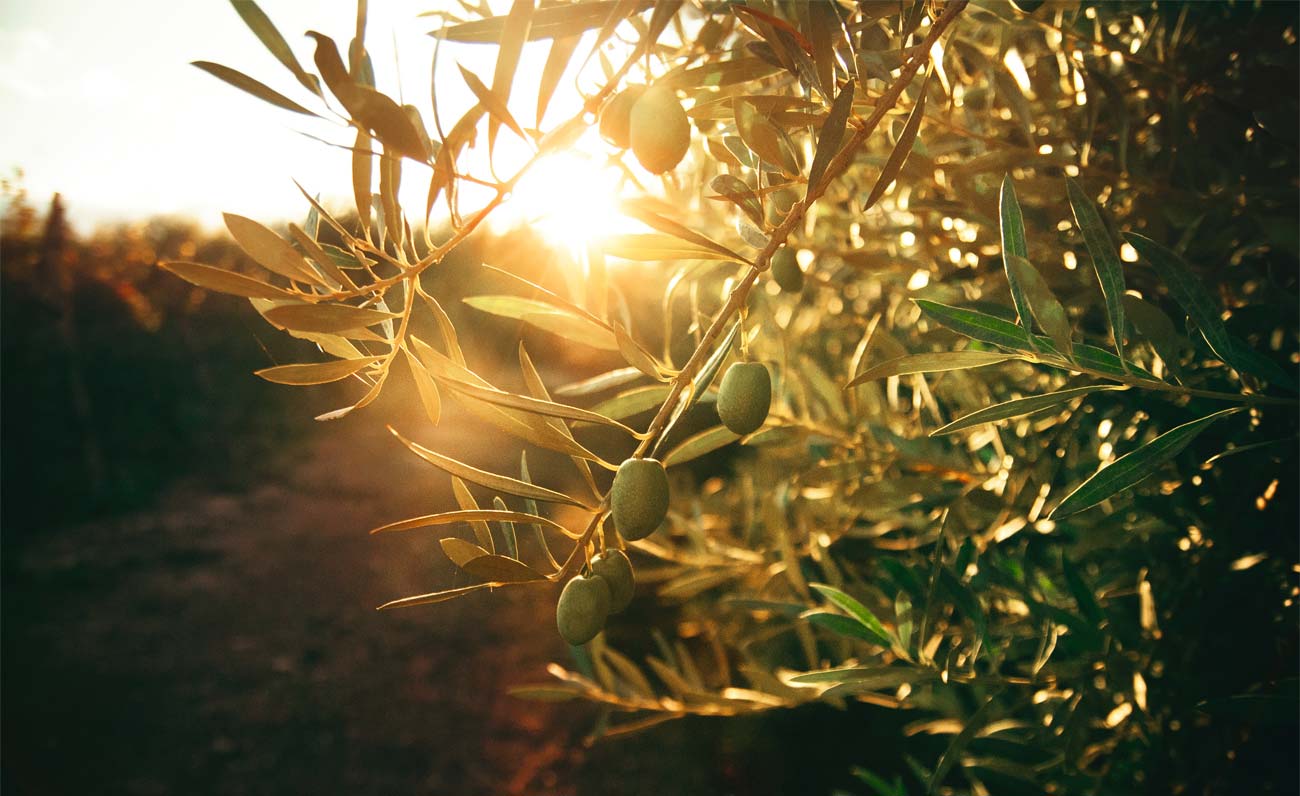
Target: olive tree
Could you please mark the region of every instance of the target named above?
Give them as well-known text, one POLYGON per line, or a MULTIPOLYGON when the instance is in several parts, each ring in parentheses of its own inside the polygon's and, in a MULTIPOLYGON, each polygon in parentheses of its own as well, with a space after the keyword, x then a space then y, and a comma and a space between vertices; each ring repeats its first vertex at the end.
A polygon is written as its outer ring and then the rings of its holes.
POLYGON ((350 380, 356 399, 324 420, 366 408, 393 378, 411 380, 430 424, 448 397, 521 451, 518 470, 491 472, 419 444, 394 427, 396 441, 450 479, 457 504, 375 530, 442 534, 446 556, 477 583, 396 598, 382 609, 409 609, 503 588, 546 591, 577 663, 549 667, 555 681, 518 688, 523 697, 590 700, 608 707, 611 733, 687 715, 724 716, 857 701, 902 713, 917 750, 901 763, 864 756, 857 776, 876 793, 1181 791, 1292 785, 1276 752, 1295 741, 1296 35, 1295 10, 1280 5, 896 0, 746 3, 609 0, 454 6, 431 15, 434 78, 450 69, 476 100, 466 109, 401 104, 375 85, 365 43, 365 0, 347 51, 315 32, 313 74, 254 3, 234 6, 295 79, 303 103, 223 65, 197 63, 220 79, 295 114, 336 115, 348 128, 356 219, 333 214, 305 191, 309 221, 282 234, 233 214, 228 228, 259 269, 240 273, 182 261, 163 266, 201 287, 247 296, 268 323, 318 344, 320 360, 259 370, 260 377, 293 386, 350 380), (568 274, 505 260, 485 267, 512 291, 465 298, 475 312, 514 319, 599 363, 579 380, 547 384, 545 360, 518 346, 518 392, 480 377, 458 341, 469 331, 425 284, 456 248, 486 234, 534 168, 579 148, 620 175, 606 202, 628 226, 592 230, 562 255, 568 274), (491 81, 437 56, 458 42, 496 47, 491 81), (660 605, 654 627, 619 625, 633 597, 660 605), (530 472, 526 448, 562 453, 562 467, 530 472), (424 206, 403 207, 400 184, 427 181, 424 206), (526 151, 513 171, 499 170, 504 146, 526 151), (571 100, 567 119, 547 112, 556 96, 571 100), (518 65, 540 51, 540 74, 518 65))

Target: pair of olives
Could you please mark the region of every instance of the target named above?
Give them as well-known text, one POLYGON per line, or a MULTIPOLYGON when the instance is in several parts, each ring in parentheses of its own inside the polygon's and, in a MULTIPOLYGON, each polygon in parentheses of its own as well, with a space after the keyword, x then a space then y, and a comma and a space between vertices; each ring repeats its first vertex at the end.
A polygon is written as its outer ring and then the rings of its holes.
POLYGON ((557 603, 556 616, 558 633, 569 644, 577 646, 587 643, 602 630, 609 615, 622 612, 632 600, 635 584, 633 570, 628 557, 620 550, 608 550, 592 558, 589 574, 576 576, 566 584, 557 603))
POLYGON ((659 174, 673 170, 680 162, 690 147, 690 122, 672 90, 661 86, 632 86, 615 96, 607 105, 601 115, 599 126, 602 137, 619 148, 631 148, 638 161, 649 172, 659 174))

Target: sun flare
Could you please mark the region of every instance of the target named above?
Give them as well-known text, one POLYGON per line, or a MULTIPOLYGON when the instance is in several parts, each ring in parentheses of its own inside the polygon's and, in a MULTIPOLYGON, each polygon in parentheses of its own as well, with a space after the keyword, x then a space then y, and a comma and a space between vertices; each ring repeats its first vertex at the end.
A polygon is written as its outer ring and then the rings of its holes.
POLYGON ((493 222, 502 231, 523 226, 531 227, 556 246, 565 248, 576 255, 592 240, 603 235, 633 231, 639 225, 618 211, 618 200, 622 190, 622 174, 616 165, 607 163, 605 155, 574 149, 547 156, 536 163, 520 181, 502 210, 502 217, 493 222))

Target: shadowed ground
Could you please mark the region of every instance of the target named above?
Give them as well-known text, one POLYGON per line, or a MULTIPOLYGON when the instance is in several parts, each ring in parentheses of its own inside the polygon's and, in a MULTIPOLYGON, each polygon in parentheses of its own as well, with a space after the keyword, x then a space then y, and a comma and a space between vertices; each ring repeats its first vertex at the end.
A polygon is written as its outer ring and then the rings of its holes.
MULTIPOLYGON (((584 706, 553 706, 515 699, 504 693, 511 684, 545 679, 544 663, 567 655, 553 628, 553 587, 531 587, 426 607, 379 613, 373 607, 391 598, 457 584, 431 532, 369 538, 365 531, 386 521, 449 507, 448 479, 359 422, 326 426, 306 441, 294 467, 243 494, 215 494, 192 482, 170 490, 155 509, 35 536, 4 559, 4 788, 6 793, 504 793, 643 792, 645 788, 711 793, 707 784, 688 781, 692 771, 708 773, 707 750, 687 748, 682 729, 660 729, 652 739, 659 766, 623 760, 648 740, 616 740, 587 753, 580 746, 595 714, 584 706), (596 771, 617 760, 616 769, 638 775, 624 787, 596 771)), ((455 442, 444 429, 438 445, 455 442)))

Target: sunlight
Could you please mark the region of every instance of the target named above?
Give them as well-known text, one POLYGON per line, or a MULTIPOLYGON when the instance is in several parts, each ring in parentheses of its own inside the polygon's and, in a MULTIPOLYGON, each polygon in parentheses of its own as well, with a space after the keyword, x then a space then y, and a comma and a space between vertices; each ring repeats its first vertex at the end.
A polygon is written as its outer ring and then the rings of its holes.
POLYGON ((540 159, 520 181, 507 203, 501 207, 500 218, 492 218, 492 225, 502 231, 523 226, 531 227, 556 246, 563 247, 576 256, 593 238, 614 233, 636 231, 639 226, 617 210, 617 200, 621 192, 620 170, 616 166, 603 163, 605 156, 573 149, 540 159))

